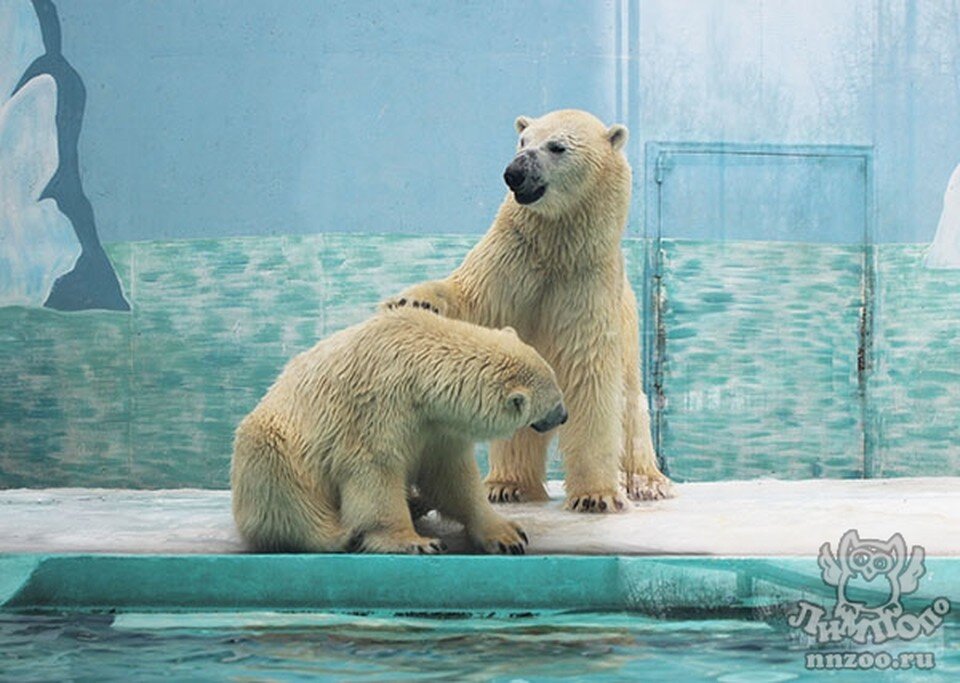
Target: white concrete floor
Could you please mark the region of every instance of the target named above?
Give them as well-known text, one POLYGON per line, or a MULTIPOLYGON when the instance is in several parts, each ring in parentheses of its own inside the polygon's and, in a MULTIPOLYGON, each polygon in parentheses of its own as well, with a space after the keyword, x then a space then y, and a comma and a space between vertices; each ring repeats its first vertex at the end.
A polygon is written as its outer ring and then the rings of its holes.
MULTIPOLYGON (((814 556, 824 541, 835 546, 846 529, 858 528, 861 538, 885 539, 899 531, 909 546, 922 545, 929 556, 960 556, 960 477, 857 480, 816 480, 794 481, 765 480, 680 484, 675 499, 637 504, 625 513, 604 515, 572 513, 562 510, 562 484, 551 481, 551 502, 500 506, 501 511, 521 523, 531 539, 530 554, 693 554, 747 556, 814 556)), ((244 550, 232 522, 229 491, 189 490, 19 489, 0 491, 0 552, 61 553, 73 552, 116 553, 236 553, 244 550)), ((431 516, 420 521, 421 533, 443 536, 453 552, 469 552, 461 528, 431 516)))

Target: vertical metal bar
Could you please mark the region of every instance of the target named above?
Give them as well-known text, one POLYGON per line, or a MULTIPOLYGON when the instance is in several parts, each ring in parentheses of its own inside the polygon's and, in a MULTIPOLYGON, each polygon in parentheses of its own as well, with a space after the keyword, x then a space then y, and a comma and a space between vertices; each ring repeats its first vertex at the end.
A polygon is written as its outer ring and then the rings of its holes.
POLYGON ((660 152, 656 158, 655 174, 654 178, 656 185, 656 232, 653 242, 653 268, 651 272, 653 324, 654 335, 652 357, 652 388, 651 397, 653 405, 654 418, 651 422, 652 435, 659 467, 664 474, 669 476, 669 467, 663 448, 663 414, 666 404, 666 398, 664 392, 664 365, 666 354, 666 331, 663 313, 664 295, 663 284, 662 210, 664 171, 664 153, 660 152))
POLYGON ((860 403, 861 421, 861 453, 863 472, 863 477, 868 478, 880 476, 880 465, 877 451, 878 425, 870 398, 870 382, 875 362, 874 332, 876 304, 876 248, 871 233, 873 204, 872 197, 872 167, 870 155, 866 153, 862 158, 862 167, 864 190, 864 225, 861 276, 861 303, 859 324, 857 369, 858 373, 858 398, 860 403))

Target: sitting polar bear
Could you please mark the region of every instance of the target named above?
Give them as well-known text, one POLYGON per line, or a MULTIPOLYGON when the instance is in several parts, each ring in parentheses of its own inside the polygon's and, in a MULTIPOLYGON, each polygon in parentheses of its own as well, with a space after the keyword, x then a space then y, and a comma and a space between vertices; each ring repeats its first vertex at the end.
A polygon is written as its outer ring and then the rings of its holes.
POLYGON ((439 540, 420 536, 414 529, 407 499, 409 488, 416 485, 425 504, 462 523, 472 541, 486 552, 523 553, 528 538, 520 528, 494 511, 485 496, 473 451, 473 441, 504 438, 527 426, 544 433, 567 420, 553 370, 511 330, 488 329, 441 317, 421 307, 403 306, 333 335, 292 359, 268 392, 237 428, 231 473, 234 517, 242 537, 256 551, 331 552, 352 549, 384 553, 436 553, 445 548, 439 540))
MULTIPOLYGON (((566 469, 566 506, 576 511, 605 512, 623 509, 621 484, 631 499, 656 499, 671 495, 670 481, 657 469, 646 399, 640 381, 640 349, 636 299, 627 278, 621 248, 631 196, 631 171, 622 149, 629 133, 621 124, 608 127, 587 112, 563 109, 535 119, 521 116, 515 122, 520 135, 518 152, 503 174, 509 190, 489 231, 448 278, 415 285, 383 305, 387 308, 401 300, 416 299, 450 317, 492 327, 514 326, 522 339, 536 348, 556 371, 570 410, 571 420, 560 432, 560 449, 566 469)), ((492 443, 487 484, 490 501, 545 500, 546 453, 550 436, 520 431, 511 440, 492 443)))

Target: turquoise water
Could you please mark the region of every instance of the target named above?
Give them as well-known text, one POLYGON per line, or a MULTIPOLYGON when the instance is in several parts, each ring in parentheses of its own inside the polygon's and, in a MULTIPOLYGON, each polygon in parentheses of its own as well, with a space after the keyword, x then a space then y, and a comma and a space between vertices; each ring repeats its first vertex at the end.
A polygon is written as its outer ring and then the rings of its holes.
MULTIPOLYGON (((663 619, 623 613, 515 613, 424 615, 413 613, 316 613, 82 614, 74 613, 0 614, 0 676, 7 680, 285 680, 462 680, 466 681, 605 680, 699 680, 726 683, 822 679, 836 672, 806 671, 805 654, 816 650, 796 637, 781 620, 730 618, 691 618, 663 619)), ((858 680, 947 681, 960 674, 960 629, 953 623, 927 641, 889 647, 888 652, 933 652, 935 667, 932 671, 838 672, 858 680)))
MULTIPOLYGON (((90 311, 68 314, 42 309, 0 308, 0 486, 227 487, 233 431, 290 357, 327 334, 366 318, 379 300, 418 280, 446 275, 477 240, 477 236, 319 235, 112 244, 108 249, 133 308, 131 314, 90 311)), ((876 246, 872 370, 861 398, 856 375, 861 267, 859 248, 841 245, 770 242, 664 241, 664 325, 662 447, 673 477, 692 481, 767 476, 781 477, 960 474, 960 271, 924 270, 919 245, 876 246)), ((644 240, 630 238, 624 244, 629 276, 638 294, 643 291, 644 240)), ((563 476, 555 457, 549 475, 563 476)))

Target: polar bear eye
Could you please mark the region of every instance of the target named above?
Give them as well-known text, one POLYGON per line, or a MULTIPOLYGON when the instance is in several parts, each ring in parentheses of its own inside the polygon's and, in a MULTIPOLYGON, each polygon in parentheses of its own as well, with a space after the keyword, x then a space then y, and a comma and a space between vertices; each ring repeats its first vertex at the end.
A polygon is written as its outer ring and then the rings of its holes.
POLYGON ((562 144, 554 141, 547 144, 547 149, 552 153, 557 154, 561 154, 566 151, 566 147, 562 144))
POLYGON ((521 149, 525 147, 526 146, 526 142, 525 138, 521 137, 519 141, 519 146, 521 149))

